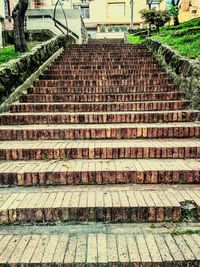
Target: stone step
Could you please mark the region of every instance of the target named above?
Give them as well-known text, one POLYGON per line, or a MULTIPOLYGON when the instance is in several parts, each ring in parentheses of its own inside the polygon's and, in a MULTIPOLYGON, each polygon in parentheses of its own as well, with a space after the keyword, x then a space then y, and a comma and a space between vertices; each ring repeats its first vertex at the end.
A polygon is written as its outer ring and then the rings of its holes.
POLYGON ((178 187, 172 185, 168 186, 150 185, 110 185, 109 187, 101 185, 79 186, 62 186, 47 188, 32 187, 1 189, 0 214, 0 224, 22 224, 27 223, 31 224, 44 223, 77 222, 86 222, 90 221, 97 222, 118 222, 122 223, 135 222, 180 222, 185 215, 184 208, 186 203, 192 203, 195 210, 195 219, 200 221, 200 186, 196 186, 182 185, 178 187))
POLYGON ((37 94, 29 94, 25 95, 21 98, 21 102, 26 102, 43 103, 48 102, 46 103, 53 102, 121 102, 140 101, 144 101, 175 100, 180 100, 181 98, 181 93, 177 92, 165 92, 163 93, 142 93, 140 94, 136 93, 132 93, 124 94, 126 93, 118 94, 66 94, 41 94, 43 93, 37 94))
POLYGON ((120 111, 155 111, 180 110, 187 109, 190 103, 190 101, 185 100, 177 101, 169 101, 135 102, 94 102, 86 103, 80 102, 70 103, 66 102, 60 103, 61 102, 55 103, 57 102, 51 103, 18 103, 12 104, 11 108, 11 112, 98 112, 102 111, 106 112, 115 111, 113 112, 120 111))
POLYGON ((43 80, 39 80, 35 82, 35 86, 44 87, 57 87, 62 86, 67 87, 65 86, 80 87, 90 87, 119 86, 143 86, 141 87, 148 86, 152 86, 157 85, 157 86, 161 85, 166 86, 170 83, 172 83, 172 79, 167 78, 153 79, 154 78, 146 80, 146 79, 135 80, 131 79, 105 80, 99 80, 101 79, 95 80, 96 79, 90 80, 43 80))
POLYGON ((0 114, 0 125, 34 124, 80 124, 78 123, 90 124, 97 123, 95 124, 116 123, 157 123, 180 122, 195 122, 200 115, 199 111, 183 110, 178 111, 166 111, 130 112, 93 112, 85 113, 87 112, 75 113, 43 113, 30 113, 4 113, 0 114))
POLYGON ((195 159, 147 159, 131 160, 127 159, 121 160, 117 159, 113 160, 100 160, 61 160, 27 161, 0 161, 0 186, 6 186, 10 185, 21 186, 35 186, 78 185, 96 185, 125 184, 200 184, 200 167, 199 160, 195 159))
POLYGON ((173 84, 168 84, 166 85, 157 85, 125 86, 73 86, 68 86, 68 87, 60 85, 58 86, 54 86, 52 85, 48 87, 44 86, 40 85, 42 86, 37 85, 36 87, 32 87, 28 88, 28 94, 41 94, 39 93, 48 94, 67 94, 65 93, 74 94, 114 94, 137 93, 135 94, 147 93, 151 94, 158 93, 162 94, 165 93, 169 93, 173 92, 177 90, 173 84))
POLYGON ((156 159, 179 159, 200 158, 200 139, 163 139, 157 140, 153 139, 145 140, 141 139, 135 140, 123 139, 125 140, 83 140, 64 140, 48 141, 44 140, 36 141, 35 140, 29 141, 8 141, 10 142, 2 141, 0 143, 0 160, 35 160, 68 159, 156 159))
POLYGON ((173 224, 169 230, 159 224, 153 230, 149 224, 143 226, 136 224, 123 225, 119 223, 114 226, 110 224, 103 225, 99 223, 94 223, 85 225, 84 223, 75 225, 74 224, 46 227, 40 226, 36 227, 32 226, 1 227, 0 236, 1 236, 0 245, 0 261, 2 266, 28 266, 46 266, 53 267, 60 266, 67 267, 72 266, 76 267, 85 266, 91 267, 98 266, 114 266, 118 267, 125 266, 143 266, 150 267, 154 266, 158 267, 167 266, 199 266, 200 262, 200 236, 196 234, 189 235, 185 233, 191 229, 199 231, 199 224, 195 227, 192 223, 188 227, 182 226, 183 235, 173 235, 173 224))

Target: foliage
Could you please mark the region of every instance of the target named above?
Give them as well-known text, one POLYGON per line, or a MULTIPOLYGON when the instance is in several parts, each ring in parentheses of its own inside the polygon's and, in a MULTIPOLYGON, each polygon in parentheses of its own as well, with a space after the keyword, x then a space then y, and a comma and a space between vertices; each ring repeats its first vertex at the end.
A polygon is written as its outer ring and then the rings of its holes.
MULTIPOLYGON (((9 46, 7 47, 6 47, 0 50, 0 64, 2 64, 7 62, 12 59, 14 59, 18 57, 24 53, 17 52, 15 51, 14 46, 9 46)), ((33 49, 32 48, 38 44, 38 42, 29 42, 28 45, 29 50, 33 49)))
POLYGON ((177 228, 172 231, 172 235, 187 235, 200 234, 200 230, 198 229, 183 229, 177 228))
POLYGON ((171 10, 171 14, 173 18, 174 22, 174 25, 179 25, 179 17, 178 19, 179 12, 179 8, 178 6, 180 2, 180 0, 172 0, 172 6, 170 10, 171 10))
POLYGON ((144 9, 140 11, 140 13, 145 21, 147 23, 156 27, 158 34, 160 30, 160 27, 164 26, 166 22, 168 22, 170 19, 170 14, 169 16, 168 12, 159 10, 151 9, 152 10, 146 9, 144 9))

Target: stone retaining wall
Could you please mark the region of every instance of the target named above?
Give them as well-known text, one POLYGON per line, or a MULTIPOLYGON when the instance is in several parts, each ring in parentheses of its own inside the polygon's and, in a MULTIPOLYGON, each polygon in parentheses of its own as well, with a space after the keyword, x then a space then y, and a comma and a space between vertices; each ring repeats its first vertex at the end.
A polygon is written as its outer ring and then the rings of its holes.
POLYGON ((185 57, 181 56, 178 52, 174 50, 170 47, 150 38, 146 39, 145 44, 150 50, 154 55, 157 60, 165 69, 169 77, 173 79, 175 85, 179 87, 180 91, 185 95, 185 98, 191 100, 191 108, 196 109, 200 109, 200 63, 194 60, 191 60, 185 57))
POLYGON ((53 38, 37 46, 31 50, 31 52, 26 53, 16 59, 10 61, 4 64, 0 65, 0 104, 19 86, 24 83, 26 79, 30 76, 59 49, 75 42, 72 37, 68 36, 61 35, 53 38))

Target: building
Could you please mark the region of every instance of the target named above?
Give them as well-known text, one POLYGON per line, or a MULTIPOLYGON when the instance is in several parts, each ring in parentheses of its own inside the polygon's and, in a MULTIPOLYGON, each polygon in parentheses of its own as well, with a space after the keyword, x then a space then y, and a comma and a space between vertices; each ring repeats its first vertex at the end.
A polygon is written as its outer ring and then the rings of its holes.
MULTIPOLYGON (((179 20, 180 22, 184 22, 190 20, 194 18, 200 17, 200 0, 181 0, 179 4, 179 20)), ((169 9, 171 6, 171 0, 162 0, 161 3, 161 9, 164 10, 169 9)))
POLYGON ((4 46, 3 45, 3 32, 4 26, 5 12, 5 8, 4 1, 0 1, 0 47, 4 46))
MULTIPOLYGON (((79 35, 78 28, 81 24, 74 21, 81 15, 88 32, 92 37, 96 38, 111 37, 115 38, 123 37, 124 31, 128 30, 130 26, 131 13, 130 0, 59 0, 62 5, 62 10, 65 10, 70 27, 69 28, 79 35)), ((56 35, 60 31, 48 23, 47 22, 47 16, 53 14, 53 11, 58 0, 29 0, 29 6, 27 14, 27 25, 32 29, 37 29, 46 28, 54 31, 56 35)), ((143 21, 139 12, 148 7, 148 0, 134 0, 134 12, 133 16, 134 26, 135 29, 143 27, 143 21)), ((9 13, 7 17, 11 14, 17 0, 5 0, 9 2, 9 13)), ((153 8, 159 9, 160 5, 160 0, 150 0, 153 8)), ((11 29, 12 25, 11 20, 7 18, 6 23, 6 29, 11 29)), ((66 23, 62 12, 56 17, 63 23, 66 23)), ((57 7, 61 10, 60 3, 57 7)))
POLYGON ((182 22, 190 20, 194 18, 200 17, 200 0, 182 0, 179 5, 179 21, 182 22))

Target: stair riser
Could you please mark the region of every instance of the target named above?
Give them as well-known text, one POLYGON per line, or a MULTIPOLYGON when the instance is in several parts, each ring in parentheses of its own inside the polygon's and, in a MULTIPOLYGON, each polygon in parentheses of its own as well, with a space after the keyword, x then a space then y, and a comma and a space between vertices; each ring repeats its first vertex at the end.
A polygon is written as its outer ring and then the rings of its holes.
POLYGON ((85 94, 107 94, 112 93, 110 94, 133 93, 139 93, 139 92, 144 94, 144 92, 149 93, 151 92, 152 94, 160 92, 163 93, 165 92, 170 93, 170 92, 175 90, 174 86, 172 85, 164 85, 144 86, 118 87, 88 87, 90 86, 84 87, 67 87, 63 88, 60 86, 54 87, 52 84, 51 87, 44 87, 40 86, 29 88, 28 91, 29 94, 80 94, 78 95, 85 94))
POLYGON ((147 61, 140 62, 142 61, 134 62, 133 61, 127 62, 121 61, 120 63, 119 61, 113 62, 107 62, 109 61, 101 62, 97 62, 99 61, 93 62, 87 62, 88 65, 85 64, 85 62, 55 62, 51 65, 54 67, 58 67, 63 69, 64 71, 64 68, 68 69, 72 69, 73 67, 77 69, 83 69, 81 68, 88 69, 86 68, 95 69, 115 69, 115 68, 120 70, 123 69, 138 69, 142 68, 143 69, 150 68, 155 66, 158 67, 155 60, 151 60, 146 62, 147 61), (142 67, 140 67, 140 64, 142 64, 142 67))
POLYGON ((39 94, 35 95, 34 94, 30 95, 26 95, 21 98, 21 102, 41 103, 58 102, 121 102, 142 101, 149 101, 170 100, 180 100, 181 96, 180 93, 179 93, 173 92, 175 93, 152 94, 136 94, 106 95, 102 95, 98 94, 94 95, 90 95, 84 94, 86 95, 79 94, 75 95, 71 94, 60 94, 56 95, 56 94, 47 95, 43 94, 43 95, 39 94))
POLYGON ((200 158, 200 147, 164 147, 131 147, 133 148, 126 147, 116 148, 110 147, 105 148, 68 148, 50 149, 46 148, 30 149, 6 149, 4 150, 0 149, 0 160, 40 160, 49 159, 47 160, 56 159, 151 159, 157 158, 170 159, 180 159, 187 158, 185 159, 194 158, 200 158))
POLYGON ((83 123, 89 124, 90 123, 141 123, 164 122, 193 122, 197 120, 198 113, 188 111, 188 112, 184 113, 180 112, 167 113, 163 114, 156 113, 148 114, 150 113, 133 114, 135 115, 129 114, 100 114, 96 115, 92 114, 83 115, 79 114, 71 115, 59 115, 55 114, 49 115, 43 114, 45 115, 20 115, 20 114, 5 116, 0 116, 0 125, 7 125, 14 124, 12 125, 21 124, 63 124, 70 123, 74 124, 83 123))
POLYGON ((18 186, 47 186, 54 185, 52 186, 61 185, 99 185, 122 184, 200 184, 200 171, 139 171, 98 171, 92 172, 88 171, 78 172, 71 172, 66 170, 66 172, 28 172, 20 174, 16 173, 0 173, 0 185, 3 186, 13 185, 18 186))
MULTIPOLYGON (((74 70, 63 70, 60 68, 56 68, 50 67, 48 70, 44 71, 44 74, 49 74, 72 75, 91 75, 91 70, 74 70)), ((152 69, 139 69, 131 70, 133 69, 127 70, 120 70, 116 69, 118 70, 110 70, 109 73, 109 75, 143 75, 152 74, 152 69)), ((106 70, 92 70, 92 74, 101 76, 102 75, 107 75, 108 73, 108 71, 106 70)), ((159 69, 154 69, 154 73, 155 72, 159 74, 164 72, 162 70, 158 68, 159 69)))
POLYGON ((89 57, 81 57, 81 55, 78 55, 77 57, 73 59, 69 58, 63 59, 65 58, 57 59, 52 63, 55 64, 66 64, 75 65, 79 63, 82 64, 86 61, 90 63, 95 64, 101 63, 106 64, 109 62, 110 65, 112 63, 117 64, 115 63, 122 64, 136 65, 142 63, 140 64, 156 63, 156 60, 151 57, 131 57, 133 58, 127 57, 129 58, 115 57, 116 58, 108 57, 103 58, 101 57, 97 58, 89 57))
POLYGON ((12 224, 17 223, 21 224, 26 223, 33 223, 68 222, 85 222, 89 221, 98 222, 138 222, 157 222, 172 221, 176 222, 180 220, 181 214, 181 207, 164 207, 159 207, 119 207, 99 207, 80 208, 76 207, 72 208, 67 207, 61 208, 50 208, 21 209, 5 211, 0 211, 0 224, 12 224))
POLYGON ((167 84, 171 83, 171 80, 166 78, 167 79, 159 79, 137 80, 131 80, 133 79, 127 80, 80 80, 65 80, 61 81, 57 80, 39 80, 35 82, 35 86, 47 87, 51 87, 51 86, 55 87, 60 86, 89 86, 87 87, 94 86, 134 86, 157 85, 162 85, 166 86, 167 84))
POLYGON ((72 79, 79 80, 96 80, 94 79, 101 80, 111 80, 109 81, 121 79, 123 80, 126 79, 133 79, 137 80, 144 79, 166 79, 168 75, 164 74, 149 74, 127 75, 118 75, 120 74, 112 75, 96 75, 92 73, 93 74, 87 75, 62 75, 58 72, 59 73, 49 74, 44 74, 39 77, 43 80, 59 80, 57 79, 64 80, 74 80, 72 79))
POLYGON ((66 65, 52 64, 48 69, 48 70, 55 71, 59 70, 64 71, 73 71, 78 72, 79 70, 83 71, 93 71, 93 70, 106 72, 107 73, 109 71, 113 72, 114 71, 131 71, 131 73, 134 71, 136 71, 136 73, 140 71, 147 72, 155 70, 156 71, 160 70, 161 67, 160 67, 156 64, 155 63, 146 65, 130 65, 126 66, 126 65, 113 64, 111 65, 108 61, 107 65, 103 64, 98 64, 94 65, 90 64, 80 64, 75 66, 71 65, 70 64, 70 69, 68 65, 66 65))
POLYGON ((13 112, 90 112, 123 111, 148 111, 179 110, 183 110, 187 108, 189 104, 189 102, 164 102, 144 103, 146 102, 140 103, 128 103, 124 102, 126 103, 113 103, 107 104, 109 103, 103 104, 98 103, 94 104, 83 103, 71 104, 67 104, 65 103, 64 105, 60 104, 49 105, 47 104, 44 105, 40 104, 31 104, 25 105, 27 104, 12 105, 11 110, 13 112))

